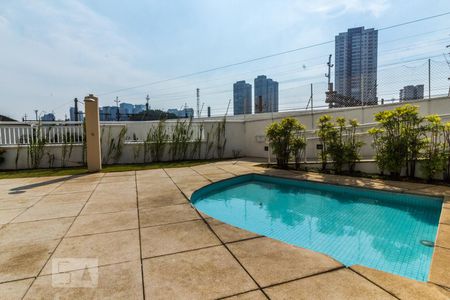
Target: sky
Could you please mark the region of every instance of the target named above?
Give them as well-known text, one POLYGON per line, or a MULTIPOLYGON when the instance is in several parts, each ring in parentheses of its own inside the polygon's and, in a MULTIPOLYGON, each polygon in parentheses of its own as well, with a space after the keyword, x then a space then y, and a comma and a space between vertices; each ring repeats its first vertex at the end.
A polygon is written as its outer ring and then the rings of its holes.
MULTIPOLYGON (((35 108, 42 114, 53 111, 60 120, 65 117, 74 98, 82 99, 91 93, 99 96, 100 105, 113 105, 116 97, 123 102, 143 104, 148 93, 151 107, 160 109, 179 108, 186 104, 195 108, 195 89, 200 88, 200 101, 204 108, 211 106, 213 114, 224 114, 232 97, 232 84, 240 79, 253 83, 255 76, 264 74, 280 82, 280 110, 304 108, 308 102, 311 82, 314 88, 314 99, 322 106, 326 84, 326 63, 329 54, 334 54, 334 36, 352 27, 361 26, 378 29, 450 11, 450 0, 433 1, 433 5, 424 0, 374 0, 370 1, 354 0, 287 0, 283 1, 255 0, 240 1, 182 0, 164 1, 142 0, 130 1, 108 0, 84 1, 80 0, 50 1, 2 0, 0 4, 0 113, 20 120, 25 114, 32 119, 35 108), (326 42, 326 44, 273 57, 190 76, 181 76, 301 47, 326 42)), ((379 31, 379 97, 394 98, 402 85, 423 83, 427 76, 426 58, 432 57, 432 90, 435 95, 446 92, 450 67, 445 62, 444 53, 450 51, 444 47, 450 44, 450 15, 379 31)))

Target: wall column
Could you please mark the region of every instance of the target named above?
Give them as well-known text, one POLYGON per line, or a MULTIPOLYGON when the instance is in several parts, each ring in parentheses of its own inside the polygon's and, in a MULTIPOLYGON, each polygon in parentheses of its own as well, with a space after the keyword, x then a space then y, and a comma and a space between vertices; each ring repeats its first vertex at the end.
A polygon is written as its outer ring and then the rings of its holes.
POLYGON ((85 97, 84 101, 85 105, 86 145, 87 166, 89 172, 97 172, 102 169, 101 158, 100 130, 99 109, 98 98, 91 94, 85 97))

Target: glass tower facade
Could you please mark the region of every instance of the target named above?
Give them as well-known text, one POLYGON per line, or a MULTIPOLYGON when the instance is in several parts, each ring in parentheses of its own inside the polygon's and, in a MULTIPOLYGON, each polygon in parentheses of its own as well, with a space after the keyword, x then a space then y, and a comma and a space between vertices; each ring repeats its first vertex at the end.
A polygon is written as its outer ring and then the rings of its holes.
POLYGON ((364 27, 351 28, 346 33, 341 33, 335 37, 335 84, 337 94, 351 98, 354 105, 370 105, 377 104, 377 53, 378 31, 373 29, 364 29, 364 27))
POLYGON ((233 86, 233 105, 234 115, 245 114, 252 114, 252 86, 244 81, 237 81, 233 86))
POLYGON ((279 107, 278 90, 278 82, 272 80, 272 79, 268 78, 264 75, 259 75, 254 81, 254 87, 255 109, 255 113, 274 112, 278 112, 279 107))

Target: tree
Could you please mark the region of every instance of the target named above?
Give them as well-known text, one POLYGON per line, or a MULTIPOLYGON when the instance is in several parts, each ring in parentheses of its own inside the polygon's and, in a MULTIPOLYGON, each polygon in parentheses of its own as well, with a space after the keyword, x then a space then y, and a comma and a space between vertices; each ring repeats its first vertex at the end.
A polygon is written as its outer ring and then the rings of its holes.
POLYGON ((176 119, 178 118, 175 114, 171 113, 164 112, 160 110, 148 110, 137 114, 133 114, 129 116, 129 120, 132 121, 147 121, 152 120, 171 119, 176 119))

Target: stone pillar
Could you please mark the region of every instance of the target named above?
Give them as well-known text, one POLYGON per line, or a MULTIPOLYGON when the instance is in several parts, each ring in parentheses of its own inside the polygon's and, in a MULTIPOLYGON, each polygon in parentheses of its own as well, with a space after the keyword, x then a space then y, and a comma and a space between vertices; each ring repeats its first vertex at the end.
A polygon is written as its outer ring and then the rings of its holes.
POLYGON ((85 105, 86 139, 86 146, 87 166, 89 172, 97 172, 102 169, 101 158, 100 130, 99 111, 98 98, 91 94, 85 97, 84 101, 85 105))

